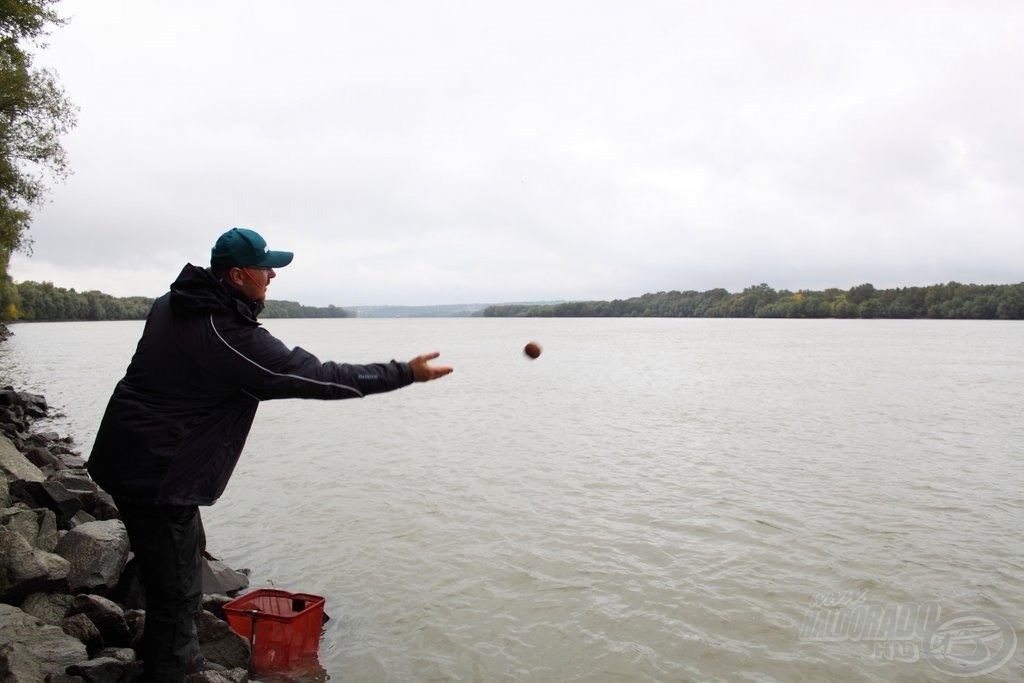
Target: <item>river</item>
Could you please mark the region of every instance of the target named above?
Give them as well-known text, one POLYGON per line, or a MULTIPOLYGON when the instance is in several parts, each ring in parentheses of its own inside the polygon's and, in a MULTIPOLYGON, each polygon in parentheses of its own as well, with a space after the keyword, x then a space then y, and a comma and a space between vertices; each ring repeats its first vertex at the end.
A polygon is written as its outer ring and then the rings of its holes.
MULTIPOLYGON (((822 320, 596 319, 464 319, 267 320, 266 327, 288 345, 300 345, 324 359, 355 362, 402 360, 435 348, 457 371, 442 380, 356 401, 271 401, 262 405, 242 459, 222 500, 204 511, 210 550, 233 566, 251 567, 253 587, 269 586, 324 595, 329 615, 319 659, 335 681, 849 681, 1022 680, 1024 659, 1017 641, 1024 618, 1023 505, 1024 324, 1019 322, 822 320), (525 358, 521 346, 534 338, 545 348, 539 360, 525 358)), ((105 403, 130 359, 142 322, 14 324, 14 336, 0 347, 0 372, 7 383, 46 395, 56 414, 44 427, 72 435, 86 456, 105 403)))

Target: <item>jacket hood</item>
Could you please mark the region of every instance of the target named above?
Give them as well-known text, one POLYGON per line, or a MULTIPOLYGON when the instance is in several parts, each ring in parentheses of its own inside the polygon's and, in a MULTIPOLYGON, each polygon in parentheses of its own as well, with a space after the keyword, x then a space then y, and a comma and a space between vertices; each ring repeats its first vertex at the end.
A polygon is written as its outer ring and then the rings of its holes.
POLYGON ((170 287, 170 306, 174 315, 186 317, 206 315, 212 313, 233 313, 243 320, 259 326, 257 317, 264 307, 263 302, 257 302, 247 297, 240 291, 226 284, 218 278, 208 269, 187 264, 170 287))

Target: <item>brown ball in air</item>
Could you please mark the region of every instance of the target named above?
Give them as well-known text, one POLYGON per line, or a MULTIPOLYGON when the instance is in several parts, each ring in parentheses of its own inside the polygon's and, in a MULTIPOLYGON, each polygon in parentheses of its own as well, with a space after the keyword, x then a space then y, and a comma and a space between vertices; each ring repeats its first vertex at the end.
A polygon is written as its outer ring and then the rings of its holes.
POLYGON ((529 358, 534 359, 538 358, 541 354, 541 347, 535 342, 530 342, 525 345, 523 351, 529 358))

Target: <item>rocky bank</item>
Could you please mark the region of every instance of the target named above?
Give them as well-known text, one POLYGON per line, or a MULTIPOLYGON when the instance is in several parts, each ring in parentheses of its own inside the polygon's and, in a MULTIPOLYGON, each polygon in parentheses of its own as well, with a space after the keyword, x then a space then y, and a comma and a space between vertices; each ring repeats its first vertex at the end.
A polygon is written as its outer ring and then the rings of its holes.
MULTIPOLYGON (((33 421, 47 415, 46 398, 7 387, 0 391, 0 524, 0 680, 10 683, 124 683, 142 680, 142 663, 136 653, 145 624, 144 596, 138 581, 127 535, 112 499, 91 480, 71 438, 32 430, 33 421)), ((247 576, 208 556, 204 561, 204 610, 196 616, 201 648, 206 658, 228 669, 225 673, 205 672, 189 675, 188 683, 241 683, 249 680, 250 647, 248 641, 231 630, 224 617, 222 605, 249 586, 247 576)))

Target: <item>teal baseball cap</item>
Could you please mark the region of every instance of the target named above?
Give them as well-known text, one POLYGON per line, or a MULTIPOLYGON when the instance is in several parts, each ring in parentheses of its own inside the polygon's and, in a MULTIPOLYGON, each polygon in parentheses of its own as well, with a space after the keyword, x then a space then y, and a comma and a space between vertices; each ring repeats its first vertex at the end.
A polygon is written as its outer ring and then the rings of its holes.
POLYGON ((270 250, 262 236, 252 230, 245 228, 233 228, 220 236, 211 252, 211 268, 250 267, 281 268, 287 265, 293 260, 294 252, 270 250))

